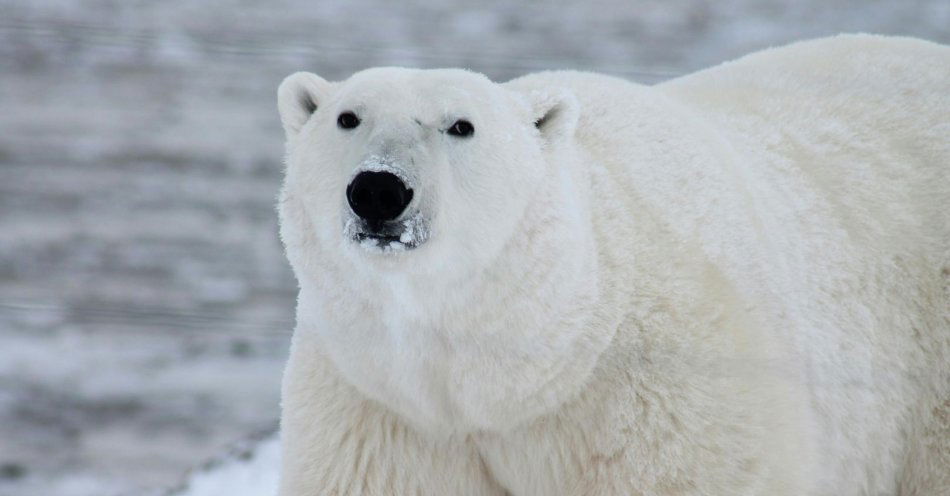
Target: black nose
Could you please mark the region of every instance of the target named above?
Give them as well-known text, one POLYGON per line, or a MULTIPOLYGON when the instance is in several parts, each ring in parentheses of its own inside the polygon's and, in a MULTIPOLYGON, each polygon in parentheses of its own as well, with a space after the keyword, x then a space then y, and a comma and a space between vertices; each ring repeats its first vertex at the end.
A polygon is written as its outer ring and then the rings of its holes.
POLYGON ((368 221, 383 221, 395 219, 402 213, 412 200, 413 192, 397 175, 388 172, 366 171, 358 174, 347 187, 346 194, 349 205, 357 216, 368 221))

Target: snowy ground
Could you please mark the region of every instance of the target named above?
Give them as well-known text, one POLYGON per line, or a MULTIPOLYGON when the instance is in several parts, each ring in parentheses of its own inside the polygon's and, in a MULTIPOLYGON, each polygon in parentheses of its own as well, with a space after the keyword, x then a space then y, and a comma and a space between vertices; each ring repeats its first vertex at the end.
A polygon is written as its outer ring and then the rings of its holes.
MULTIPOLYGON (((275 88, 284 75, 306 67, 333 80, 373 65, 462 66, 502 79, 545 68, 591 69, 652 83, 770 45, 843 31, 898 32, 950 43, 950 1, 865 1, 641 0, 629 2, 453 2, 361 0, 260 2, 0 0, 0 496, 82 496, 137 495, 179 484, 185 472, 242 440, 274 428, 278 411, 278 383, 292 325, 294 283, 279 248, 273 204, 280 178, 281 134, 274 103, 275 88)), ((249 461, 272 460, 271 443, 249 461)))
POLYGON ((280 459, 279 441, 276 435, 259 438, 254 438, 232 449, 221 457, 217 458, 194 470, 183 483, 164 496, 262 496, 275 494, 278 484, 278 470, 280 459))

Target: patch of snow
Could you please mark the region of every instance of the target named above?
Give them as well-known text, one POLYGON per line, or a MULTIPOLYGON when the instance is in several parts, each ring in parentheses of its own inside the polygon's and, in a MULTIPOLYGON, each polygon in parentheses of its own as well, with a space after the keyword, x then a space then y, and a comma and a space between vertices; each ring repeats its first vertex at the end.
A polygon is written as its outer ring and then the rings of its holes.
POLYGON ((278 481, 278 470, 280 459, 279 439, 277 435, 272 435, 255 445, 235 451, 224 458, 213 462, 194 472, 179 490, 171 492, 168 496, 271 496, 276 494, 278 481))

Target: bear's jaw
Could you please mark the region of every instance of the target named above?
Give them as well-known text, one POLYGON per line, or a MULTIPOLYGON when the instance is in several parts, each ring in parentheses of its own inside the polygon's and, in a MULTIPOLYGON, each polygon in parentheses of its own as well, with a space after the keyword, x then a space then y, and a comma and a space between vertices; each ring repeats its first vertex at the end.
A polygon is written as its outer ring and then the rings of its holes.
POLYGON ((387 254, 415 249, 427 241, 430 233, 427 221, 420 211, 407 216, 401 220, 373 223, 351 216, 344 221, 343 234, 344 238, 368 252, 375 254, 387 254))

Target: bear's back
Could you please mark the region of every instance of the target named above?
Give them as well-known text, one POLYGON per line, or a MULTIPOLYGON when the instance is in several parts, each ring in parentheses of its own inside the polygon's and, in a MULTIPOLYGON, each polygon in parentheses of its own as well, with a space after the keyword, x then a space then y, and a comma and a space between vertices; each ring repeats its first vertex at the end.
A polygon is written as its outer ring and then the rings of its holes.
POLYGON ((950 265, 950 104, 950 48, 916 39, 863 35, 844 35, 767 50, 659 85, 658 89, 707 118, 737 152, 738 167, 748 177, 756 211, 779 237, 778 244, 796 247, 788 253, 791 278, 812 279, 807 290, 860 294, 859 298, 903 301, 905 314, 920 314, 920 306, 930 303, 923 313, 947 313, 947 269, 950 265), (843 282, 854 286, 850 289, 837 284, 843 282), (881 294, 868 294, 873 287, 881 294))
MULTIPOLYGON (((950 47, 915 39, 864 35, 842 35, 767 50, 659 85, 660 90, 710 118, 739 149, 757 157, 764 149, 776 168, 787 162, 808 180, 815 193, 832 202, 846 229, 865 242, 876 244, 884 238, 925 242, 950 245, 950 231, 945 207, 950 201, 950 47), (864 212, 883 223, 879 226, 869 226, 867 219, 848 218, 851 212, 864 212), (914 223, 926 225, 927 229, 910 232, 903 229, 914 223)), ((751 169, 762 164, 747 164, 751 169)))
POLYGON ((901 464, 900 453, 907 441, 900 426, 924 422, 934 407, 950 394, 950 345, 948 276, 950 261, 950 48, 919 40, 851 34, 771 49, 657 86, 659 90, 697 112, 730 142, 748 186, 754 208, 778 253, 774 277, 781 277, 793 323, 787 331, 806 368, 814 400, 823 412, 821 428, 828 440, 849 433, 828 447, 826 487, 835 487, 858 475, 871 487, 885 488, 901 464), (865 467, 862 474, 849 473, 848 466, 865 467))

